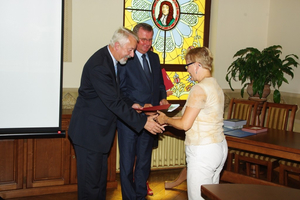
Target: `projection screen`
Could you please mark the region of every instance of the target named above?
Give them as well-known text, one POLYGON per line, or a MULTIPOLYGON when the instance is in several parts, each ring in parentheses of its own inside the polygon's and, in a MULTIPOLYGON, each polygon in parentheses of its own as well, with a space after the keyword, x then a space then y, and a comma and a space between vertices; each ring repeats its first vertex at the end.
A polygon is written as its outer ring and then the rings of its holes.
POLYGON ((0 137, 15 136, 55 135, 61 133, 61 107, 62 73, 62 53, 63 19, 63 0, 0 0, 0 85, 1 89, 0 112, 0 137))

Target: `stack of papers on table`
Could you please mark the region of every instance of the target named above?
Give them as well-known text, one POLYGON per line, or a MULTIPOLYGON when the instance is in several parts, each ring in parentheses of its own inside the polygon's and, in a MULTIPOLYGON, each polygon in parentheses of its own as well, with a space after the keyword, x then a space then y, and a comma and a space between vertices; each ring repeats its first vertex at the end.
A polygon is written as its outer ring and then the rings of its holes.
POLYGON ((225 128, 230 129, 242 129, 244 127, 242 126, 226 126, 224 125, 225 128))
POLYGON ((223 121, 224 125, 224 127, 235 129, 237 129, 242 128, 245 124, 246 126, 247 120, 235 119, 228 119, 223 121))
POLYGON ((240 137, 245 137, 253 135, 255 135, 255 133, 246 132, 240 129, 231 129, 225 130, 225 127, 224 130, 224 134, 229 136, 240 137))
POLYGON ((251 126, 249 127, 242 128, 242 130, 247 132, 254 133, 258 133, 265 132, 269 129, 265 127, 251 126))

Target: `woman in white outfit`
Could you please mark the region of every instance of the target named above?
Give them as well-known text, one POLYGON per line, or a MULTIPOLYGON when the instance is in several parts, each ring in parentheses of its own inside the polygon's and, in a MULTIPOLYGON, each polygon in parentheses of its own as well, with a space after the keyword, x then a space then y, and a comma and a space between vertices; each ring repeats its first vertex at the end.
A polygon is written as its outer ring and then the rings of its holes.
POLYGON ((158 111, 160 115, 158 116, 157 121, 161 124, 166 124, 185 131, 186 132, 185 143, 186 158, 187 164, 187 190, 189 200, 196 200, 203 199, 201 196, 201 185, 206 184, 219 184, 220 173, 223 167, 227 157, 228 147, 223 131, 223 121, 224 99, 223 91, 211 74, 213 58, 209 49, 205 47, 200 47, 189 50, 185 58, 187 63, 186 68, 190 75, 192 80, 199 82, 192 87, 185 105, 182 110, 182 117, 177 117, 169 118, 163 113, 158 111))

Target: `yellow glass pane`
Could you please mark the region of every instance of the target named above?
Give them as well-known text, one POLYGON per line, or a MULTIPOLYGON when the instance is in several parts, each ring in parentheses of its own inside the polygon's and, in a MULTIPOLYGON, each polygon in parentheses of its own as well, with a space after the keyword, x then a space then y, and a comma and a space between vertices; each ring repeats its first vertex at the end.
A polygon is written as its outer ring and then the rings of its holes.
POLYGON ((167 100, 186 100, 190 91, 192 87, 196 82, 190 80, 190 77, 188 72, 184 72, 180 71, 181 72, 175 71, 167 71, 167 73, 174 86, 169 90, 172 91, 172 95, 167 96, 167 100))
POLYGON ((130 8, 132 4, 132 0, 125 0, 125 5, 124 3, 125 8, 130 8))
POLYGON ((142 22, 150 24, 154 28, 153 47, 154 51, 159 55, 162 64, 185 64, 184 57, 188 48, 203 46, 204 40, 205 5, 206 0, 179 0, 181 1, 173 0, 125 0, 124 25, 127 28, 132 30, 135 25, 142 22), (160 15, 160 9, 164 2, 169 2, 169 9, 173 10, 173 16, 174 22, 169 25, 164 26, 157 23, 157 21, 160 15))

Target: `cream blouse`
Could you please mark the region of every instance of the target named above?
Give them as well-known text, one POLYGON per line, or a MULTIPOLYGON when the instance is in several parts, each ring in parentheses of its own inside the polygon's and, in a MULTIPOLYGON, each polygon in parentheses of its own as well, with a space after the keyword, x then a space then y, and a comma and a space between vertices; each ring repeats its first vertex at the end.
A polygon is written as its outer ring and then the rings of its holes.
POLYGON ((187 100, 182 111, 183 114, 187 106, 193 108, 201 109, 192 126, 188 131, 186 131, 185 145, 204 145, 214 143, 218 143, 222 142, 225 137, 223 131, 223 122, 224 100, 224 95, 223 91, 217 82, 215 78, 211 77, 203 79, 200 83, 193 86, 190 92, 187 100))

